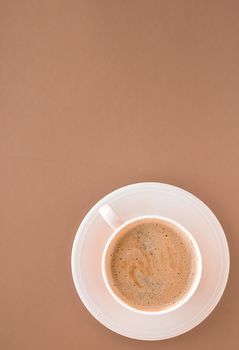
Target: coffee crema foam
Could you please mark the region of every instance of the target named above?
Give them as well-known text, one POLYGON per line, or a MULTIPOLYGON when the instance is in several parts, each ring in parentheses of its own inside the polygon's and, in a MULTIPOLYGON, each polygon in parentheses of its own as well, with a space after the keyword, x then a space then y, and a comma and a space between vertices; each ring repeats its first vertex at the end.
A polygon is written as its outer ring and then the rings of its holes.
POLYGON ((193 281, 197 266, 197 261, 195 250, 190 240, 174 225, 162 220, 156 219, 145 219, 129 225, 124 229, 120 233, 110 245, 107 251, 106 260, 106 272, 109 284, 117 296, 128 305, 140 310, 149 311, 159 311, 169 307, 176 303, 187 293, 191 286, 193 281))

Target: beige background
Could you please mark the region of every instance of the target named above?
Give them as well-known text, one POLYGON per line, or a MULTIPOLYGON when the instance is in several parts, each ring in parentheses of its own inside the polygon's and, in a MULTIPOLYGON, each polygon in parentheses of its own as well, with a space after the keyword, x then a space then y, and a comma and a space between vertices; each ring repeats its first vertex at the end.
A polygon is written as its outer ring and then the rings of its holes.
POLYGON ((49 349, 163 349, 234 349, 239 342, 238 327, 239 318, 238 277, 239 271, 238 232, 239 158, 238 145, 239 119, 239 40, 238 1, 47 1, 0 1, 0 170, 0 233, 0 288, 0 348, 5 350, 20 349, 28 350, 49 349), (78 226, 90 207, 104 195, 120 186, 140 181, 156 181, 170 183, 185 188, 201 198, 217 215, 227 235, 231 252, 231 273, 227 289, 218 307, 203 323, 185 335, 167 341, 147 343, 128 339, 113 333, 95 320, 80 302, 72 282, 70 266, 71 247, 78 226))

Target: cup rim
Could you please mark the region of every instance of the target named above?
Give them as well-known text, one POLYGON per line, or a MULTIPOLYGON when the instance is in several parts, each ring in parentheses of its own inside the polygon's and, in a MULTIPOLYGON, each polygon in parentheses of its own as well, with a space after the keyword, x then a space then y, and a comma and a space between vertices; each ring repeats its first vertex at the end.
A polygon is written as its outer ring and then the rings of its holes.
POLYGON ((104 247, 101 262, 101 267, 103 279, 107 289, 112 296, 120 305, 124 307, 130 311, 143 315, 161 315, 166 314, 173 311, 177 309, 186 303, 193 295, 197 289, 201 279, 202 271, 202 258, 200 250, 198 244, 192 234, 182 225, 176 221, 165 216, 159 215, 149 215, 144 215, 135 217, 126 221, 114 230, 107 240, 107 241, 104 247), (184 232, 191 242, 195 250, 197 258, 197 273, 189 290, 178 302, 167 308, 157 311, 146 311, 135 308, 129 305, 122 300, 112 289, 109 284, 107 274, 106 275, 105 263, 107 251, 112 241, 121 231, 124 228, 130 224, 147 218, 150 219, 157 219, 165 221, 170 223, 174 225, 184 232))

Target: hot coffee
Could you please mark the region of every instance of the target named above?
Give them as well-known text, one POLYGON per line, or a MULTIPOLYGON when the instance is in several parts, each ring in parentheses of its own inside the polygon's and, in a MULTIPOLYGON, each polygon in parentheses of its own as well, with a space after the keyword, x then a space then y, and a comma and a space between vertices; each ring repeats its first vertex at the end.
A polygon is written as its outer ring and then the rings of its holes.
POLYGON ((128 305, 140 310, 147 311, 159 311, 167 308, 177 303, 189 290, 193 282, 197 267, 197 260, 195 250, 189 238, 176 226, 166 221, 148 218, 130 224, 124 228, 122 230, 111 243, 107 251, 106 260, 106 273, 109 284, 112 289, 117 296, 128 305))

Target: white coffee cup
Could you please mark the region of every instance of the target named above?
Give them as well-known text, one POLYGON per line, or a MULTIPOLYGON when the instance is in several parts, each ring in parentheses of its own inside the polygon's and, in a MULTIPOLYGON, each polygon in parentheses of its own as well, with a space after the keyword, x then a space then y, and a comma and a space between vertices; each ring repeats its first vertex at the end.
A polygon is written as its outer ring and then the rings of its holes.
POLYGON ((102 271, 103 279, 105 283, 106 287, 111 295, 118 303, 124 307, 129 310, 140 314, 149 315, 155 315, 164 314, 175 310, 180 307, 184 304, 192 297, 198 286, 201 278, 202 270, 202 260, 200 251, 197 243, 191 233, 184 227, 180 224, 173 220, 163 216, 157 215, 147 215, 139 216, 124 222, 122 221, 109 205, 104 205, 99 208, 100 214, 109 226, 114 230, 108 239, 104 248, 102 258, 102 271), (106 270, 106 257, 108 249, 113 239, 124 229, 128 226, 128 225, 143 219, 152 219, 156 219, 163 220, 174 225, 177 228, 190 240, 194 248, 197 265, 195 276, 190 288, 185 295, 174 304, 162 310, 158 311, 146 311, 137 309, 129 305, 119 298, 114 292, 110 286, 107 275, 106 270))

